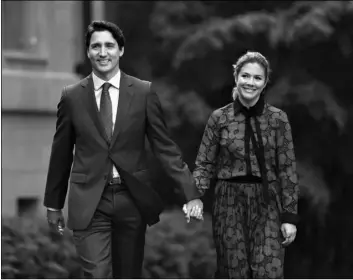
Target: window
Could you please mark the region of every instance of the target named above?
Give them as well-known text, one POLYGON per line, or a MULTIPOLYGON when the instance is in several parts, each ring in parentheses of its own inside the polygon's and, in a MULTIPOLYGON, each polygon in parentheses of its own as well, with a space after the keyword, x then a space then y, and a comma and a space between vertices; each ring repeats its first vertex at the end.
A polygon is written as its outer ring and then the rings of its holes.
POLYGON ((24 50, 25 48, 24 29, 22 28, 24 24, 24 2, 20 1, 2 1, 2 21, 3 43, 3 49, 20 50, 24 50))
POLYGON ((47 62, 45 41, 43 39, 43 31, 46 27, 45 20, 45 13, 46 1, 2 1, 2 7, 1 11, 2 15, 2 34, 4 65, 5 68, 21 68, 29 63, 32 65, 37 65, 44 66, 47 62))
POLYGON ((20 197, 18 198, 17 199, 17 212, 18 216, 23 217, 32 217, 36 215, 37 214, 38 206, 38 198, 36 197, 20 197))

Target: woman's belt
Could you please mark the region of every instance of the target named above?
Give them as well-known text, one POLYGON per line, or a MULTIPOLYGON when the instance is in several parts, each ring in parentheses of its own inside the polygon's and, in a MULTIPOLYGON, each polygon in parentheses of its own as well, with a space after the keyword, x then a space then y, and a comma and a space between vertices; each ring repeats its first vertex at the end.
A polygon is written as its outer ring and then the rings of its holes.
POLYGON ((221 179, 229 182, 240 183, 261 183, 263 186, 263 195, 265 204, 269 205, 269 193, 268 186, 269 182, 266 180, 264 181, 261 177, 250 175, 247 175, 243 176, 238 176, 225 179, 221 179))

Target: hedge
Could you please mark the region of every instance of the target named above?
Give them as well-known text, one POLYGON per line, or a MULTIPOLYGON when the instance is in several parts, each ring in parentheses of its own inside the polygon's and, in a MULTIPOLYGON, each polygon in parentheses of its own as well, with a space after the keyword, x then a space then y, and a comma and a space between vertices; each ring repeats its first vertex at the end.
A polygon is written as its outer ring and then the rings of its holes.
MULTIPOLYGON (((147 229, 143 278, 212 278, 215 270, 216 259, 211 230, 211 221, 209 216, 205 216, 205 222, 196 221, 189 224, 185 222, 184 216, 180 209, 163 212, 159 223, 147 229)), ((2 218, 2 278, 35 278, 39 279, 64 278, 80 278, 80 269, 74 245, 72 239, 71 231, 66 229, 63 236, 50 232, 46 222, 39 219, 17 218, 2 218)))

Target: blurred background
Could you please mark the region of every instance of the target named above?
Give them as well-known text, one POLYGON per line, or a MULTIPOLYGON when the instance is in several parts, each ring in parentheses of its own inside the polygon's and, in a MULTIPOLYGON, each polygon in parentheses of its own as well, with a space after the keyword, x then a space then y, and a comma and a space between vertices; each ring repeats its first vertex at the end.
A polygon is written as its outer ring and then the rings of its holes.
MULTIPOLYGON (((181 148, 186 162, 192 171, 205 124, 212 110, 230 103, 233 85, 232 64, 248 50, 259 51, 269 59, 273 70, 267 90, 268 102, 286 111, 292 126, 301 192, 299 204, 300 223, 296 240, 286 251, 285 278, 353 278, 353 145, 353 1, 1 1, 2 61, 2 278, 77 278, 80 273, 69 230, 61 237, 49 232, 44 219, 45 210, 42 204, 52 139, 55 130, 56 108, 63 86, 77 81, 90 73, 91 69, 85 53, 84 36, 88 24, 94 19, 104 19, 119 24, 126 38, 125 52, 121 62, 121 69, 128 74, 154 82, 161 100, 172 137, 181 148)), ((173 193, 173 182, 165 175, 158 162, 150 155, 151 167, 155 187, 167 204, 160 223, 148 229, 146 237, 144 278, 212 278, 215 267, 215 252, 212 237, 210 216, 212 189, 203 197, 206 211, 205 222, 185 223, 178 195, 173 193)))

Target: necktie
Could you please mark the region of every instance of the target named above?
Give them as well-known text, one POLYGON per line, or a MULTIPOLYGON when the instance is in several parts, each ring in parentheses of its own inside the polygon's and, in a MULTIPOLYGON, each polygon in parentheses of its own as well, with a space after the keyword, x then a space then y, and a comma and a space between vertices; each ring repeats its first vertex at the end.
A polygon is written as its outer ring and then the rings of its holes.
POLYGON ((111 141, 113 125, 112 114, 112 104, 111 99, 109 93, 109 89, 111 85, 110 83, 104 83, 102 89, 102 91, 100 103, 100 113, 107 136, 109 141, 111 141))

